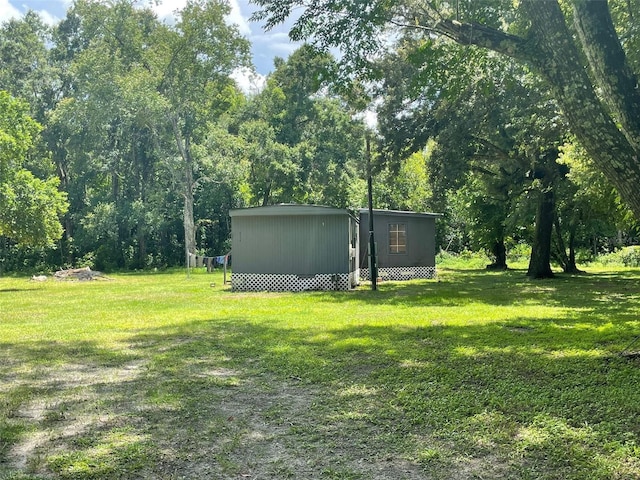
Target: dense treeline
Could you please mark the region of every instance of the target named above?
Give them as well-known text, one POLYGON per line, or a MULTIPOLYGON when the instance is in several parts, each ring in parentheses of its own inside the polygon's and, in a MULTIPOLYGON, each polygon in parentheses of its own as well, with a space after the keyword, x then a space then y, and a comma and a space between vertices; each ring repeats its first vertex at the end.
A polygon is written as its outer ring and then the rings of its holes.
MULTIPOLYGON (((286 60, 278 59, 261 93, 243 94, 231 78, 237 68, 250 67, 249 44, 225 19, 230 10, 224 0, 189 1, 172 25, 160 22, 152 11, 129 0, 110 2, 75 0, 62 21, 50 28, 34 12, 0 26, 0 271, 43 270, 60 267, 88 265, 102 270, 151 268, 184 264, 187 251, 216 256, 229 251, 229 208, 289 202, 358 207, 365 204, 365 127, 361 114, 368 101, 376 106, 378 123, 373 157, 376 207, 444 212, 439 228, 439 245, 448 250, 485 249, 496 259, 491 268, 506 268, 506 250, 524 242, 533 246, 529 275, 549 276, 551 258, 566 271, 577 271, 577 252, 597 252, 637 240, 632 217, 606 176, 594 169, 593 153, 581 143, 543 76, 505 56, 441 38, 417 36, 411 29, 395 36, 396 43, 371 60, 367 82, 361 82, 315 46, 303 46, 286 60)), ((638 21, 623 9, 615 15, 632 65, 640 63, 635 45, 638 21)), ((463 3, 466 14, 480 18, 484 10, 463 3)))
MULTIPOLYGON (((263 91, 247 98, 229 77, 235 68, 250 66, 248 42, 224 20, 230 9, 223 1, 189 2, 173 26, 160 22, 151 11, 126 0, 111 3, 77 0, 60 23, 49 29, 33 12, 4 24, 0 32, 2 62, 0 88, 29 103, 32 118, 41 125, 41 134, 26 156, 46 158, 46 178, 57 179, 68 203, 68 211, 58 208, 64 230, 44 235, 35 243, 8 227, 0 230, 2 266, 5 270, 88 264, 100 269, 143 268, 182 264, 187 250, 215 256, 229 250, 229 208, 283 202, 311 202, 342 206, 357 205, 363 193, 359 184, 364 128, 335 95, 315 95, 332 59, 304 48, 286 62, 279 60, 263 91)), ((19 222, 27 224, 32 220, 20 217, 19 222)))

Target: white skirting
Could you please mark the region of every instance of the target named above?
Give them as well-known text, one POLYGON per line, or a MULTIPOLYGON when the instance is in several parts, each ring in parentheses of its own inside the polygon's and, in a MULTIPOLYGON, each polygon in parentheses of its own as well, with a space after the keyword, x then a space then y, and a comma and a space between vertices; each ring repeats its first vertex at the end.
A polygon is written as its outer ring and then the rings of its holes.
MULTIPOLYGON (((378 277, 385 280, 399 280, 422 279, 431 279, 436 277, 436 266, 431 267, 384 267, 378 269, 378 277)), ((370 280, 369 269, 365 268, 360 270, 360 278, 364 280, 370 280)))
POLYGON ((232 273, 231 278, 232 289, 236 291, 285 291, 332 290, 349 290, 353 282, 353 274, 326 274, 306 275, 284 274, 262 274, 232 273))

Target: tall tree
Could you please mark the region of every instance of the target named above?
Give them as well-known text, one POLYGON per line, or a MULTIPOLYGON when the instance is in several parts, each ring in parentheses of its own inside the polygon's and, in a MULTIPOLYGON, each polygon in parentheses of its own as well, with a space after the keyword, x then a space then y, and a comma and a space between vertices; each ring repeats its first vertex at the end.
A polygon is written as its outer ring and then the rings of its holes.
POLYGON ((140 7, 130 0, 105 3, 86 0, 77 0, 56 32, 57 45, 54 51, 64 66, 68 98, 60 103, 52 121, 62 140, 56 141, 61 177, 67 179, 74 174, 80 185, 74 189, 75 204, 86 210, 86 204, 90 204, 91 221, 83 222, 84 231, 102 232, 96 225, 116 225, 114 251, 123 251, 134 243, 141 261, 145 259, 149 233, 158 228, 160 218, 167 218, 165 206, 174 202, 173 192, 178 192, 182 199, 181 206, 185 255, 195 251, 195 232, 194 204, 199 185, 212 179, 207 170, 207 152, 196 147, 204 143, 213 123, 237 101, 240 94, 229 76, 236 66, 248 64, 248 44, 235 27, 227 24, 228 5, 222 0, 189 1, 181 11, 175 24, 162 24, 150 9, 140 7), (96 189, 82 188, 82 177, 100 188, 100 195, 95 195, 96 189), (101 216, 115 221, 95 222, 101 216), (87 193, 93 194, 93 200, 86 200, 87 193))
MULTIPOLYGON (((420 212, 426 212, 432 210, 432 191, 429 182, 429 170, 430 148, 426 146, 424 149, 416 152, 401 160, 397 167, 387 164, 378 166, 379 171, 375 171, 375 181, 373 185, 373 194, 376 208, 385 208, 397 210, 406 210, 420 212)), ((367 204, 363 199, 362 204, 367 204)))
POLYGON ((41 126, 29 116, 29 108, 26 102, 15 99, 4 91, 0 91, 0 237, 6 237, 21 244, 37 246, 42 245, 50 245, 61 237, 62 229, 59 218, 67 209, 66 195, 58 190, 58 182, 56 177, 50 175, 44 179, 36 176, 25 166, 39 164, 41 171, 51 166, 49 158, 28 159, 33 152, 41 126))
POLYGON ((558 117, 557 105, 539 89, 530 87, 535 80, 526 70, 494 55, 480 52, 468 56, 464 48, 449 44, 434 46, 440 63, 450 65, 445 77, 436 66, 424 67, 414 59, 424 54, 412 38, 402 38, 397 53, 388 56, 382 64, 385 75, 381 88, 383 101, 378 111, 385 152, 394 157, 422 149, 431 138, 437 141, 429 156, 434 189, 444 198, 450 197, 445 193, 462 189, 466 197, 467 210, 461 215, 468 219, 471 239, 494 255, 495 261, 491 268, 506 268, 505 239, 508 233, 507 218, 512 216, 512 204, 524 193, 539 206, 535 219, 536 226, 529 275, 537 278, 550 276, 550 233, 553 226, 555 189, 561 176, 554 158, 546 152, 553 152, 563 140, 564 125, 558 117))
POLYGON ((55 100, 57 75, 49 60, 47 45, 51 40, 51 34, 50 30, 36 13, 29 11, 23 18, 9 20, 0 27, 0 89, 8 91, 15 97, 23 98, 28 102, 31 108, 31 114, 35 120, 41 123, 45 122, 45 114, 52 106, 55 100))
POLYGON ((226 17, 230 12, 230 6, 223 0, 190 0, 182 10, 175 26, 158 30, 152 56, 149 62, 150 68, 159 74, 157 90, 168 105, 167 118, 182 165, 182 184, 184 200, 183 218, 184 222, 186 254, 195 251, 194 193, 200 183, 207 179, 199 170, 198 159, 194 155, 192 147, 194 143, 203 142, 205 137, 207 122, 214 121, 231 108, 238 93, 230 75, 236 67, 249 66, 249 43, 239 33, 237 27, 227 23, 226 17))
MULTIPOLYGON (((564 10, 558 0, 523 0, 519 2, 500 0, 484 0, 480 2, 418 2, 378 0, 367 2, 352 0, 337 3, 331 0, 325 0, 309 3, 302 0, 255 0, 262 7, 253 18, 265 21, 267 29, 284 21, 298 7, 305 6, 290 32, 291 39, 312 41, 323 48, 338 47, 342 49, 344 63, 356 69, 362 69, 370 58, 377 58, 387 47, 388 34, 404 31, 420 39, 428 46, 433 36, 440 36, 464 45, 474 45, 497 52, 527 64, 544 79, 561 108, 573 132, 600 170, 604 173, 636 215, 640 219, 640 145, 640 90, 637 77, 637 63, 629 61, 629 46, 637 43, 637 34, 632 34, 630 42, 622 43, 610 12, 620 10, 622 1, 614 0, 569 0, 564 10)), ((637 1, 628 0, 628 15, 615 15, 619 22, 630 21, 637 1)), ((632 31, 619 23, 617 28, 632 31)))
POLYGON ((582 148, 573 142, 562 146, 560 161, 568 169, 567 180, 561 187, 562 193, 558 200, 554 231, 553 256, 565 272, 576 273, 578 269, 576 262, 576 255, 578 247, 590 249, 593 255, 597 255, 601 246, 612 247, 609 243, 610 239, 619 239, 623 232, 633 231, 635 222, 631 213, 621 201, 618 194, 602 174, 595 170, 590 164, 590 160, 582 148))
POLYGON ((155 211, 151 189, 165 184, 156 177, 159 154, 154 141, 155 125, 162 116, 164 104, 154 88, 151 73, 143 67, 145 50, 140 47, 149 41, 150 34, 160 25, 149 10, 135 8, 130 2, 106 3, 78 0, 68 12, 67 17, 55 30, 52 55, 63 74, 61 78, 63 98, 49 116, 47 135, 63 186, 69 193, 72 207, 65 226, 68 244, 80 249, 80 254, 96 250, 95 260, 101 268, 144 265, 149 228, 152 215, 142 215, 138 205, 145 204, 147 212, 155 211))
POLYGON ((246 139, 251 166, 249 181, 253 194, 253 201, 263 205, 280 202, 316 203, 344 207, 358 203, 358 162, 362 157, 364 130, 362 122, 353 118, 345 104, 340 97, 329 92, 324 85, 328 74, 335 65, 333 58, 308 46, 303 46, 291 55, 287 61, 276 59, 274 73, 268 77, 265 89, 251 100, 237 120, 239 133, 246 139))

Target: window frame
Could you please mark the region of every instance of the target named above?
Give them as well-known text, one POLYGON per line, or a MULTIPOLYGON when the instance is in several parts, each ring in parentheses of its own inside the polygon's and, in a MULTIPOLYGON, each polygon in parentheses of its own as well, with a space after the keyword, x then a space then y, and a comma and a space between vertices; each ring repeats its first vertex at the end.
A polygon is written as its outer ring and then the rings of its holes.
POLYGON ((387 231, 388 235, 388 253, 391 255, 407 255, 408 251, 407 244, 407 224, 403 222, 389 222, 387 231), (404 242, 400 241, 402 234, 404 242), (393 226, 395 230, 391 230, 393 226))

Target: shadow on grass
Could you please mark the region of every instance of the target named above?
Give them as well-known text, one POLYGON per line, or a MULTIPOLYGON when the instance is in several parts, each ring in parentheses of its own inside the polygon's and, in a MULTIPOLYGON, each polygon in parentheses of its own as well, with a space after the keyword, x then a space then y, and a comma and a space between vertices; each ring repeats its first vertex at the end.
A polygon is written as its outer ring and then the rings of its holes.
MULTIPOLYGON (((335 449, 336 458, 371 458, 370 452, 378 452, 371 461, 379 462, 382 457, 407 457, 439 472, 436 478, 454 478, 461 465, 450 459, 470 457, 495 465, 523 478, 611 478, 633 468, 631 477, 640 474, 636 445, 640 431, 640 364, 617 358, 615 349, 602 347, 597 329, 578 328, 565 334, 539 325, 523 329, 529 322, 525 316, 503 326, 402 328, 361 326, 306 333, 246 323, 239 319, 196 324, 167 336, 148 333, 135 340, 147 348, 172 345, 155 365, 157 377, 152 383, 196 377, 200 368, 211 368, 208 358, 213 365, 235 372, 241 384, 257 378, 277 379, 276 384, 294 382, 297 392, 312 388, 316 400, 295 416, 296 428, 289 433, 296 444, 312 444, 326 451, 335 449), (438 447, 438 460, 421 458, 422 451, 438 447)), ((265 399, 257 391, 255 399, 265 399)), ((361 471, 365 479, 371 472, 361 471)), ((257 411, 266 406, 256 404, 257 411)))
POLYGON ((3 397, 0 406, 0 465, 35 476, 52 471, 57 478, 305 478, 490 478, 600 479, 640 477, 640 363, 617 355, 635 333, 635 321, 638 311, 638 274, 568 277, 541 283, 516 278, 517 272, 501 276, 465 272, 464 278, 382 285, 380 292, 308 293, 314 301, 421 306, 485 302, 491 305, 525 304, 520 315, 495 325, 368 326, 289 328, 268 321, 226 316, 174 326, 138 331, 118 350, 105 349, 92 342, 1 344, 0 373, 3 397), (526 301, 541 300, 577 310, 561 319, 527 317, 526 301))
MULTIPOLYGON (((640 433, 640 363, 617 357, 621 330, 603 340, 597 328, 584 328, 580 319, 570 331, 559 331, 554 319, 533 324, 524 316, 506 325, 449 327, 404 328, 360 326, 306 333, 246 323, 239 319, 198 324, 176 332, 171 343, 177 346, 163 359, 160 378, 177 366, 179 376, 193 368, 193 358, 215 356, 217 364, 237 372, 240 383, 256 378, 277 378, 279 382, 295 382, 299 391, 312 387, 318 400, 297 416, 296 443, 313 442, 328 449, 332 444, 342 458, 359 458, 375 451, 381 456, 402 456, 439 472, 435 478, 454 478, 461 465, 452 458, 485 459, 476 468, 501 468, 521 478, 608 478, 640 475, 640 453, 636 447, 640 433), (441 453, 435 457, 422 458, 423 452, 436 446, 441 453), (179 344, 195 330, 197 340, 186 345, 179 344), (332 432, 323 437, 318 431, 332 432)), ((168 337, 151 333, 136 339, 143 344, 164 344, 168 337)))
POLYGON ((640 305, 640 270, 632 270, 623 272, 573 275, 561 274, 550 280, 530 280, 524 276, 524 271, 490 272, 483 270, 466 270, 452 275, 450 270, 443 272, 440 279, 403 282, 382 282, 377 291, 371 291, 364 285, 357 290, 348 292, 320 292, 314 293, 324 301, 381 305, 424 306, 463 306, 475 303, 500 306, 522 306, 525 310, 528 305, 537 304, 583 310, 583 314, 588 310, 598 318, 612 320, 622 318, 640 320, 637 309, 640 305))
POLYGON ((20 359, 23 371, 29 364, 29 373, 12 378, 8 402, 14 404, 4 420, 2 457, 16 454, 9 446, 37 432, 59 432, 48 445, 20 451, 33 459, 44 454, 45 463, 37 468, 55 472, 61 478, 139 478, 148 475, 159 477, 175 470, 190 478, 210 474, 222 479, 257 470, 256 461, 276 469, 260 478, 278 478, 277 459, 313 458, 297 478, 322 478, 321 471, 349 472, 373 479, 371 466, 386 465, 385 478, 427 478, 425 471, 438 472, 434 478, 455 478, 461 467, 473 474, 475 468, 512 478, 612 478, 631 467, 634 475, 640 474, 636 447, 640 430, 640 372, 638 363, 618 359, 613 352, 594 352, 585 346, 598 343, 592 330, 579 330, 555 342, 544 328, 523 329, 527 318, 514 319, 513 326, 402 328, 361 326, 306 334, 234 319, 205 321, 171 330, 150 331, 130 339, 134 355, 114 355, 91 345, 3 346, 3 356, 20 359), (409 458, 409 465, 395 466, 388 458, 409 458), (47 358, 60 362, 61 369, 46 367, 47 358), (276 453, 269 449, 270 441, 282 445, 276 453), (368 466, 357 462, 366 457, 368 466), (476 460, 467 464, 459 458, 476 460), (289 396, 277 393, 284 388, 289 396))

